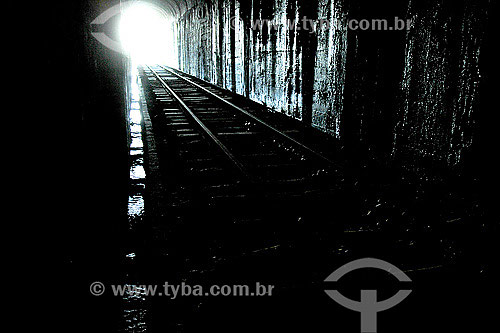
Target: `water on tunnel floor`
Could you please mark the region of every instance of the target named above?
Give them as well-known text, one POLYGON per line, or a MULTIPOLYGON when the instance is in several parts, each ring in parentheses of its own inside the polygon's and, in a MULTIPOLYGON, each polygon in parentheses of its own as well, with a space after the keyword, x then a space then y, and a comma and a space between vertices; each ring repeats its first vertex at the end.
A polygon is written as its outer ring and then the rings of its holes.
MULTIPOLYGON (((144 196, 146 188, 146 174, 144 166, 143 118, 141 112, 141 97, 142 99, 140 84, 136 69, 132 67, 131 74, 131 96, 129 113, 130 143, 129 150, 130 168, 129 191, 127 217, 128 215, 128 228, 131 235, 139 228, 144 219, 145 211, 145 201, 144 196)), ((147 301, 143 295, 133 290, 129 290, 120 300, 121 313, 120 324, 120 332, 133 333, 144 332, 148 331, 148 326, 146 321, 147 315, 147 301)), ((134 249, 130 248, 124 255, 125 267, 129 267, 137 257, 134 249)), ((133 278, 131 272, 124 270, 121 283, 126 284, 129 286, 137 283, 133 278)))

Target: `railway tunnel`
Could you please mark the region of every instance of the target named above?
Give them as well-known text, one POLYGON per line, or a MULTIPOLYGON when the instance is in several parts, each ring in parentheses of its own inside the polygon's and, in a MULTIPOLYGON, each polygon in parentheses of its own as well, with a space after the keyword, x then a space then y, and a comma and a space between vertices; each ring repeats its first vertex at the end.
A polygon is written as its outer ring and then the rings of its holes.
POLYGON ((69 174, 55 185, 53 199, 58 203, 48 239, 55 252, 57 280, 62 288, 56 323, 64 331, 121 332, 277 331, 292 330, 359 332, 361 313, 341 307, 324 290, 339 288, 346 297, 360 301, 360 289, 379 289, 379 302, 404 287, 389 283, 394 278, 371 269, 349 274, 336 285, 324 280, 341 265, 363 258, 375 258, 392 263, 411 278, 412 294, 393 310, 378 313, 378 332, 460 331, 469 325, 478 331, 488 322, 489 309, 478 305, 479 317, 472 314, 472 304, 481 304, 493 278, 498 220, 493 212, 494 129, 495 95, 494 21, 498 13, 497 1, 406 0, 377 2, 361 0, 161 0, 85 1, 50 4, 50 33, 42 64, 47 70, 44 96, 56 96, 50 105, 63 122, 56 132, 59 146, 55 161, 69 174), (274 294, 260 297, 193 295, 193 289, 258 284, 274 294), (163 288, 166 282, 192 293, 183 297, 143 295, 145 287, 163 288), (116 286, 141 286, 138 290, 116 296, 116 286), (95 281, 101 282, 106 292, 96 297, 95 281))

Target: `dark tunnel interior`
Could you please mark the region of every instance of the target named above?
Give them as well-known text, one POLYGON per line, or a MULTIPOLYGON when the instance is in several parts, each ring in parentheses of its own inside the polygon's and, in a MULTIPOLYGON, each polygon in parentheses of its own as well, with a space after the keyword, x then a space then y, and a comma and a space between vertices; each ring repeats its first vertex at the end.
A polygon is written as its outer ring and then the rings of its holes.
MULTIPOLYGON (((59 286, 54 307, 49 307, 51 328, 67 332, 171 332, 232 331, 281 332, 286 330, 360 332, 360 313, 341 306, 325 293, 325 287, 339 288, 347 298, 364 301, 360 289, 379 289, 379 303, 409 284, 413 293, 393 309, 377 313, 378 332, 486 332, 496 310, 487 305, 498 263, 496 191, 492 181, 497 171, 495 125, 498 62, 496 53, 498 0, 410 0, 388 1, 350 0, 79 0, 47 3, 47 28, 40 65, 45 74, 40 94, 50 97, 50 109, 58 120, 53 133, 58 148, 51 157, 58 175, 43 190, 56 206, 44 238, 54 265, 48 274, 59 286), (240 181, 224 163, 201 169, 195 178, 190 158, 203 159, 212 146, 197 141, 186 150, 182 140, 192 132, 169 132, 175 119, 174 108, 186 109, 174 103, 162 82, 169 83, 190 106, 207 101, 200 89, 188 96, 177 73, 271 124, 262 132, 271 137, 277 127, 291 143, 311 147, 335 165, 335 176, 321 169, 304 185, 279 182, 279 190, 262 181, 240 181), (111 284, 163 285, 164 281, 180 285, 274 285, 273 297, 120 297, 112 295, 111 284), (366 257, 384 260, 401 269, 413 282, 400 282, 375 270, 353 272, 336 284, 325 281, 329 274, 346 263, 366 257), (88 289, 94 281, 103 281, 107 292, 96 298, 88 289), (210 171, 210 190, 206 199, 202 173, 210 171), (142 17, 132 15, 144 10, 142 17)), ((251 118, 246 135, 230 135, 214 126, 213 131, 238 159, 251 134, 261 138, 251 118)), ((274 181, 302 168, 278 161, 265 175, 274 181)), ((263 143, 260 157, 269 169, 276 155, 265 156, 263 143)), ((199 116, 203 116, 222 104, 207 104, 199 116)), ((273 146, 281 139, 261 139, 273 146)))

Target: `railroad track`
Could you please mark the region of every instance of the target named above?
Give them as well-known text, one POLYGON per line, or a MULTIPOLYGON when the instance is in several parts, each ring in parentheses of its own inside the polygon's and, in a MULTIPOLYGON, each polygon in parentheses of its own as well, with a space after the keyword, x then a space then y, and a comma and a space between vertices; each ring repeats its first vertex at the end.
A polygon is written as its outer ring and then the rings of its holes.
POLYGON ((400 189, 365 187, 363 193, 344 181, 342 168, 321 151, 299 141, 300 128, 285 121, 286 117, 275 119, 252 102, 206 82, 170 68, 162 66, 146 66, 141 69, 141 77, 151 119, 166 191, 168 213, 163 226, 156 226, 165 232, 167 241, 159 241, 159 248, 167 244, 170 252, 180 251, 183 257, 223 257, 255 252, 261 249, 274 249, 288 243, 292 247, 300 247, 302 251, 320 251, 336 256, 354 255, 353 249, 360 249, 359 256, 365 255, 366 249, 377 248, 380 253, 395 257, 394 262, 402 258, 426 258, 434 265, 437 248, 441 246, 439 236, 422 231, 414 221, 423 213, 415 200, 408 201, 399 194, 400 189), (415 247, 415 241, 426 246, 415 247))
POLYGON ((320 152, 310 148, 289 135, 290 129, 280 129, 260 118, 248 110, 248 106, 239 106, 233 103, 233 98, 223 91, 208 84, 194 81, 169 68, 162 66, 147 66, 145 72, 154 88, 155 98, 164 105, 163 110, 164 121, 168 122, 171 129, 179 141, 193 142, 202 139, 208 140, 212 153, 212 158, 206 161, 209 166, 226 158, 226 163, 221 163, 227 168, 228 164, 233 168, 232 175, 251 182, 266 183, 307 182, 321 174, 333 180, 338 174, 338 166, 320 152))
MULTIPOLYGON (((198 225, 195 220, 206 219, 225 225, 231 224, 232 228, 220 228, 218 238, 223 232, 229 238, 240 239, 239 246, 248 241, 247 250, 273 245, 277 241, 272 239, 278 225, 294 223, 307 219, 318 220, 325 211, 334 208, 337 202, 342 207, 342 201, 339 197, 339 166, 320 152, 302 143, 294 137, 301 132, 299 128, 266 119, 267 112, 257 109, 254 103, 240 99, 231 93, 200 80, 188 77, 182 73, 164 66, 144 66, 141 73, 156 139, 160 144, 160 160, 169 198, 170 215, 175 219, 190 220, 189 225, 198 225), (247 236, 239 238, 234 236, 242 233, 247 236), (255 237, 250 237, 253 232, 260 233, 255 237)), ((218 229, 213 222, 208 233, 218 229)))

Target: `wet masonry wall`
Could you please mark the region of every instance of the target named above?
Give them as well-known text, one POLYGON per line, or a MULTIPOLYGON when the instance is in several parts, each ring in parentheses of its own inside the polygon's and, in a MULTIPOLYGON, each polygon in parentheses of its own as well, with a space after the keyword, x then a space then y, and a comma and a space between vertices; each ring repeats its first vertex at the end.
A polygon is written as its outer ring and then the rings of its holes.
POLYGON ((449 166, 460 166, 472 148, 475 137, 479 107, 478 99, 482 73, 487 70, 480 66, 485 27, 490 1, 453 0, 395 1, 377 2, 362 0, 213 0, 196 2, 177 20, 180 66, 182 70, 262 103, 274 110, 303 121, 339 139, 346 152, 412 163, 417 160, 425 160, 449 166), (323 19, 346 26, 349 20, 386 19, 391 27, 396 17, 413 22, 411 28, 398 31, 385 31, 334 29, 304 30, 303 18, 312 20, 323 19), (271 19, 274 25, 258 24, 271 19))

